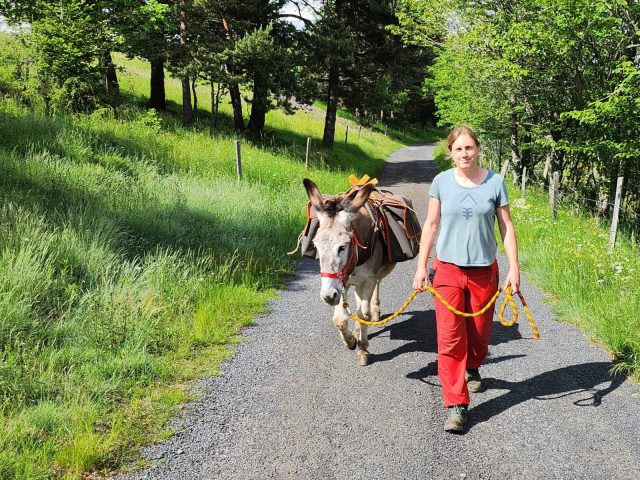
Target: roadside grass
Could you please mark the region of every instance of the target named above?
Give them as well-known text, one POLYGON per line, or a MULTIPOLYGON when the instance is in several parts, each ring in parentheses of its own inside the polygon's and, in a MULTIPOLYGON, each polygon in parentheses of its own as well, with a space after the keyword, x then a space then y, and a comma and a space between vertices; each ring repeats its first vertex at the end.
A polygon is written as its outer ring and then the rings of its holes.
POLYGON ((446 138, 438 141, 434 150, 434 160, 436 164, 439 171, 444 171, 453 167, 453 163, 450 155, 448 151, 447 141, 446 138))
MULTIPOLYGON (((338 140, 332 152, 315 147, 310 169, 304 167, 304 148, 308 135, 319 145, 323 125, 314 114, 299 112, 292 116, 270 111, 266 139, 241 138, 244 180, 236 181, 234 135, 224 124, 211 136, 205 121, 183 130, 175 113, 161 114, 141 108, 148 86, 146 65, 122 59, 121 86, 132 101, 88 115, 47 118, 33 114, 10 99, 0 100, 0 478, 75 478, 108 472, 135 458, 135 447, 169 436, 166 425, 189 395, 190 381, 216 372, 221 361, 233 351, 228 347, 242 340, 238 332, 262 312, 296 262, 284 253, 293 247, 305 220, 306 195, 300 180, 309 175, 329 194, 348 188, 347 175, 377 174, 388 154, 402 145, 377 133, 348 144, 338 140)), ((177 106, 180 95, 177 80, 167 79, 168 98, 177 106)), ((207 92, 202 89, 200 106, 208 108, 207 92)))
POLYGON ((577 207, 569 205, 560 206, 557 221, 552 220, 547 194, 529 189, 523 199, 516 188, 510 186, 511 209, 517 233, 522 268, 535 283, 551 294, 553 304, 561 321, 567 321, 580 327, 595 341, 602 344, 612 353, 615 363, 613 370, 618 373, 631 374, 640 381, 640 262, 638 246, 622 233, 613 252, 609 252, 609 233, 606 227, 597 224, 594 218, 584 213, 577 207))

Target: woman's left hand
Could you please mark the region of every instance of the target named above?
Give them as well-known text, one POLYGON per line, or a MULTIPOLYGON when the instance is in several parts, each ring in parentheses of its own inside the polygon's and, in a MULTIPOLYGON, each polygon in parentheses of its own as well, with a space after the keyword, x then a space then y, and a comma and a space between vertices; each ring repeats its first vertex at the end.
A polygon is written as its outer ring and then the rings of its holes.
POLYGON ((519 291, 520 281, 520 276, 519 269, 510 268, 505 280, 505 284, 504 285, 505 289, 510 285, 512 290, 512 294, 515 295, 519 291))

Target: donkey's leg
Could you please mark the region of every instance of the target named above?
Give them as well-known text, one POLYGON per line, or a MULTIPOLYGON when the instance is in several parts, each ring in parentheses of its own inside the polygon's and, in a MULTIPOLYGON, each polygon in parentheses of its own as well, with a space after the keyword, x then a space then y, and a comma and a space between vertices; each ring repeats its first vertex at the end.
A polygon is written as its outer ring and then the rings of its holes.
POLYGON ((372 321, 376 321, 376 322, 380 320, 380 308, 379 291, 381 280, 376 280, 376 284, 372 295, 371 302, 371 317, 372 321))
MULTIPOLYGON (((371 298, 376 286, 376 282, 373 278, 371 281, 364 282, 356 287, 356 295, 358 299, 359 311, 364 319, 371 320, 371 315, 370 306, 371 298)), ((357 360, 359 365, 364 366, 368 365, 369 361, 368 342, 367 326, 356 322, 354 333, 357 343, 358 350, 357 353, 357 360)))
MULTIPOLYGON (((357 315, 363 318, 368 319, 366 315, 362 309, 362 300, 358 294, 358 290, 357 286, 354 290, 356 301, 356 311, 357 315)), ((353 335, 360 344, 361 332, 361 327, 365 326, 361 324, 357 321, 354 321, 354 326, 353 335)))
MULTIPOLYGON (((357 341, 353 334, 349 330, 348 321, 348 317, 342 306, 344 299, 343 297, 339 304, 335 306, 334 311, 333 318, 333 322, 336 327, 340 332, 342 340, 346 347, 352 350, 355 349, 357 341)), ((343 295, 346 297, 346 290, 343 295)))

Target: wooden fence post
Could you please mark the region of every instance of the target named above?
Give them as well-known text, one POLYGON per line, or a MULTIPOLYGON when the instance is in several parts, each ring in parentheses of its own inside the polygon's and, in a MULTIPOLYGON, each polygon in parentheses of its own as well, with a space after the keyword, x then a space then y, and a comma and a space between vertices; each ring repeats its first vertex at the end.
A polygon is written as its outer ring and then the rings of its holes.
POLYGON ((552 211, 553 219, 557 219, 557 210, 559 191, 559 183, 560 179, 559 177, 560 173, 556 170, 553 174, 552 181, 549 192, 550 192, 550 202, 552 211))
POLYGON ((236 170, 237 174, 238 182, 240 182, 242 178, 242 171, 241 150, 241 144, 240 140, 236 140, 235 142, 236 150, 236 170))
POLYGON ((621 200, 622 188, 624 177, 617 177, 617 183, 614 206, 612 219, 611 224, 610 235, 609 250, 613 251, 616 241, 620 206, 621 200))
POLYGON ((525 196, 525 192, 527 176, 527 167, 524 167, 523 169, 521 181, 521 196, 523 197, 525 196))
POLYGON ((345 144, 348 144, 348 139, 349 127, 347 124, 346 128, 345 137, 345 144))
POLYGON ((358 129, 358 140, 360 139, 362 127, 361 124, 358 129))
POLYGON ((310 167, 309 166, 309 160, 311 152, 311 138, 309 137, 308 136, 307 141, 306 149, 305 164, 306 168, 310 167))

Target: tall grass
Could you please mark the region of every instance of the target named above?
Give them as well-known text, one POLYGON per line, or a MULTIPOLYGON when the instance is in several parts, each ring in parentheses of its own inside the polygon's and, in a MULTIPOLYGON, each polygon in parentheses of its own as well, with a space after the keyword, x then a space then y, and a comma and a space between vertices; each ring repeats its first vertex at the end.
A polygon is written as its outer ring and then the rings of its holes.
MULTIPOLYGON (((310 175, 327 193, 345 190, 349 173, 374 175, 399 143, 376 133, 346 144, 338 140, 333 152, 318 148, 323 120, 313 113, 269 113, 267 135, 260 139, 243 139, 243 181, 236 181, 233 136, 225 127, 230 108, 223 104, 221 128, 211 136, 204 121, 184 130, 173 113, 159 114, 141 108, 148 86, 146 65, 119 58, 126 69, 121 76, 122 86, 131 101, 87 115, 48 118, 36 115, 11 100, 0 100, 0 478, 82 477, 88 472, 110 471, 129 458, 137 445, 162 437, 176 405, 186 400, 188 380, 215 373, 220 361, 229 354, 228 345, 238 341, 239 328, 251 323, 295 264, 287 255, 304 223, 306 197, 300 180, 310 175), (304 167, 303 148, 307 136, 314 138, 314 156, 309 171, 304 167)), ((178 110, 179 84, 170 78, 167 83, 171 109, 178 110)), ((200 106, 208 106, 207 92, 201 91, 200 106)))
POLYGON ((578 208, 565 205, 559 211, 557 220, 553 221, 549 208, 547 194, 528 190, 524 199, 511 190, 511 208, 517 232, 522 266, 537 284, 552 294, 559 318, 580 326, 595 340, 604 344, 612 353, 616 361, 615 370, 625 373, 640 373, 640 258, 637 244, 621 235, 614 252, 609 252, 609 232, 591 217, 582 213, 578 208))

